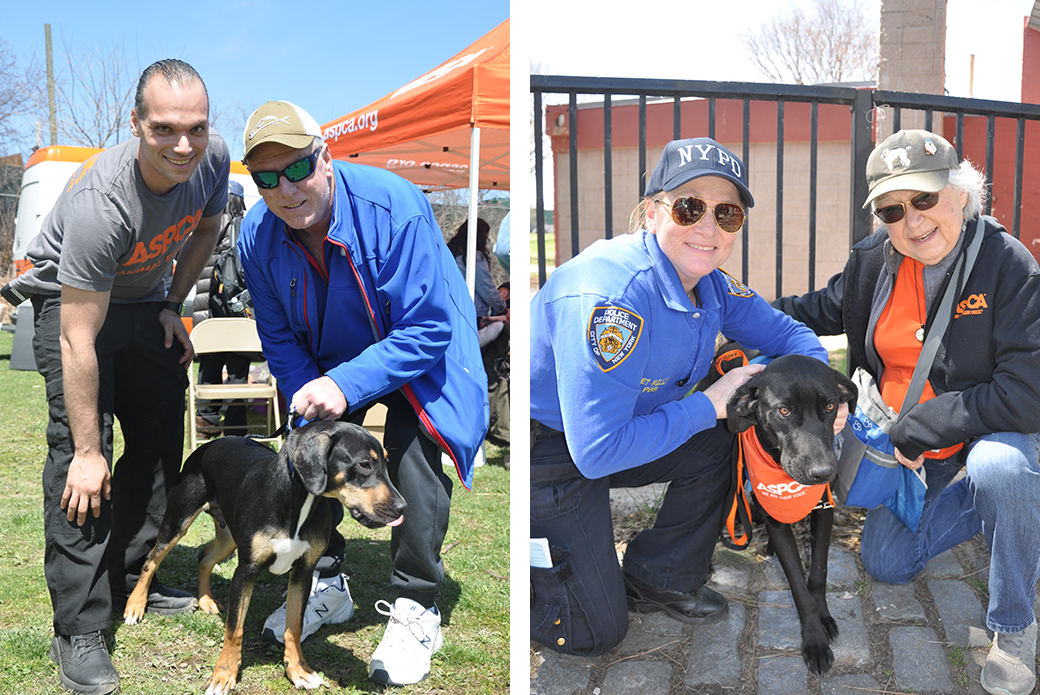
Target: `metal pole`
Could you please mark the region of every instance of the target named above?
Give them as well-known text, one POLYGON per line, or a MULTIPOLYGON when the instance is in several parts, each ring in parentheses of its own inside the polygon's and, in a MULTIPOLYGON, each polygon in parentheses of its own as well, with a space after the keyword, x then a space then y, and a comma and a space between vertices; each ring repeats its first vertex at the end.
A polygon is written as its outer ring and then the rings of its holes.
POLYGON ((56 107, 51 32, 51 24, 45 24, 45 39, 47 82, 50 134, 50 145, 53 146, 57 145, 57 128, 56 107))
POLYGON ((468 233, 466 255, 466 282, 472 300, 475 295, 475 263, 477 232, 479 155, 480 143, 480 129, 474 126, 471 131, 469 191, 470 195, 469 202, 468 233))

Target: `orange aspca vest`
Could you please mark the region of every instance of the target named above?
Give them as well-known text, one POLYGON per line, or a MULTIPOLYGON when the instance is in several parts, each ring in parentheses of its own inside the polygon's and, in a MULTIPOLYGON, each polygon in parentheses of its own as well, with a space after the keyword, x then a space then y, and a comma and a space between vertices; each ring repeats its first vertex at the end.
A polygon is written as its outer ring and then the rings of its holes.
POLYGON ((780 523, 793 523, 803 519, 820 504, 826 491, 828 506, 834 506, 829 484, 805 486, 792 479, 772 457, 764 450, 755 433, 755 428, 751 427, 737 436, 737 469, 736 473, 737 489, 727 520, 727 530, 736 547, 745 548, 750 543, 748 523, 744 523, 746 532, 740 537, 736 537, 735 524, 740 505, 743 505, 743 515, 750 519, 749 501, 746 496, 745 472, 755 499, 768 515, 780 523))

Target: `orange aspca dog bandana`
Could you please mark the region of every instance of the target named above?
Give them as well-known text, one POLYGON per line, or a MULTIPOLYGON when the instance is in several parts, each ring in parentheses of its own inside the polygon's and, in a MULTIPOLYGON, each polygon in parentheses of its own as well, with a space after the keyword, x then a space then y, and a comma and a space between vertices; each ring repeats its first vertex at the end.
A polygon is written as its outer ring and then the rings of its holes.
POLYGON ((737 435, 740 441, 738 466, 744 464, 754 497, 768 515, 780 523, 793 523, 805 518, 822 499, 825 491, 830 499, 829 484, 813 485, 809 486, 800 484, 788 475, 778 463, 774 461, 762 447, 753 427, 737 435))

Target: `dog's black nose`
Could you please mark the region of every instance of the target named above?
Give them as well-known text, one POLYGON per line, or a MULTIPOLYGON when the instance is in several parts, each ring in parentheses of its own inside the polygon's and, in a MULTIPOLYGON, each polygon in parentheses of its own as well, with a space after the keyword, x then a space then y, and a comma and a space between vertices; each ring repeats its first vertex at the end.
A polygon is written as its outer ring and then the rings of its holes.
POLYGON ((806 472, 813 481, 814 484, 822 484, 831 482, 834 478, 836 472, 834 466, 825 464, 810 466, 806 472))

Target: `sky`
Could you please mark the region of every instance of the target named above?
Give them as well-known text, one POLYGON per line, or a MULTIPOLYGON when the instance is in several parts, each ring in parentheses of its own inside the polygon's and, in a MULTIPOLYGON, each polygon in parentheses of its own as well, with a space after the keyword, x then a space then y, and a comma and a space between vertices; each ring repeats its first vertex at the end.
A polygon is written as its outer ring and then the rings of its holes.
MULTIPOLYGON (((626 10, 590 13, 579 0, 526 0, 525 14, 546 19, 526 40, 529 58, 543 74, 707 80, 768 81, 752 64, 738 36, 742 30, 751 30, 795 5, 810 13, 811 0, 742 0, 726 2, 700 0, 684 3, 643 0, 626 10)), ((1018 102, 1020 93, 1023 19, 1030 14, 1034 0, 987 0, 982 10, 978 0, 947 0, 946 85, 950 96, 968 97, 970 55, 975 54, 973 96, 979 98, 1018 102)), ((881 0, 857 0, 866 15, 879 23, 881 0)))
MULTIPOLYGON (((9 43, 20 60, 34 52, 41 61, 45 58, 44 24, 50 23, 55 66, 69 50, 75 55, 94 46, 109 50, 121 42, 129 71, 137 75, 152 62, 164 58, 179 58, 191 64, 205 81, 211 100, 211 112, 230 111, 240 104, 246 115, 267 100, 287 100, 300 105, 321 124, 372 103, 444 62, 509 17, 509 0, 470 0, 366 2, 295 0, 212 0, 208 2, 153 3, 111 0, 101 3, 55 0, 39 5, 32 1, 5 3, 0 38, 9 43)), ((45 125, 43 138, 50 139, 45 125)))
MULTIPOLYGON (((763 82, 769 81, 752 63, 739 33, 753 29, 792 7, 800 7, 810 15, 813 0, 733 0, 726 2, 703 0, 682 3, 646 0, 606 12, 588 12, 586 3, 578 0, 525 0, 524 11, 513 18, 514 47, 521 43, 533 72, 556 75, 763 82)), ((1023 22, 1033 8, 1034 0, 987 0, 982 10, 978 0, 947 0, 946 13, 946 90, 950 96, 1018 102, 1021 94, 1023 22), (971 55, 975 56, 973 81, 969 79, 971 55)), ((856 0, 877 27, 880 21, 880 0, 856 0)), ((546 167, 546 203, 552 205, 551 168, 546 167)), ((531 180, 529 189, 520 195, 534 199, 534 186, 531 180)), ((546 100, 565 99, 565 95, 547 95, 546 100)))

